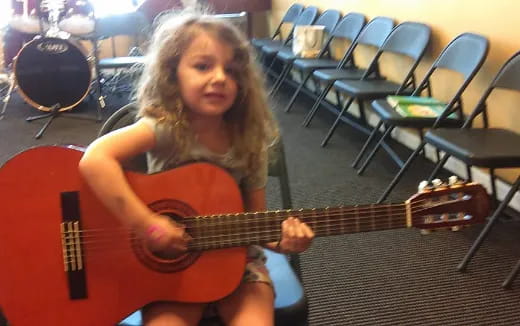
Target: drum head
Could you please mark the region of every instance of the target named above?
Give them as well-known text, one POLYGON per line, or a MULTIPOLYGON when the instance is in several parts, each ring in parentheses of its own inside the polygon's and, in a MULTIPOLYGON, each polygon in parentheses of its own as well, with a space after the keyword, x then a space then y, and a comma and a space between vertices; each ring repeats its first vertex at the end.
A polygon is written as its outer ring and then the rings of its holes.
POLYGON ((79 48, 67 40, 56 38, 37 38, 25 45, 18 54, 14 64, 14 71, 17 84, 21 95, 29 104, 40 110, 49 111, 52 106, 58 103, 61 107, 60 111, 70 109, 80 103, 88 93, 91 79, 90 67, 86 58, 79 48))

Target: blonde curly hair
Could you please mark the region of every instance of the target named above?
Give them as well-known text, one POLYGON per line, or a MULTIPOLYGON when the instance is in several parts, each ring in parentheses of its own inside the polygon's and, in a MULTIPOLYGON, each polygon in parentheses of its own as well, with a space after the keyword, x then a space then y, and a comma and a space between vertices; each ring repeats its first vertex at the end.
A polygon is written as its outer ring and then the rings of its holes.
POLYGON ((199 33, 206 32, 232 47, 234 54, 234 63, 238 66, 237 73, 233 76, 236 80, 238 87, 237 97, 233 105, 224 115, 224 119, 229 127, 234 157, 238 160, 246 162, 246 171, 251 172, 258 167, 259 155, 278 140, 279 134, 277 125, 268 106, 264 88, 264 81, 259 72, 249 42, 238 29, 226 20, 192 10, 185 10, 163 15, 155 30, 146 55, 145 66, 136 90, 136 99, 140 107, 139 116, 153 117, 164 123, 169 123, 174 126, 171 135, 181 156, 188 151, 194 139, 180 94, 177 76, 177 68, 184 52, 199 33))

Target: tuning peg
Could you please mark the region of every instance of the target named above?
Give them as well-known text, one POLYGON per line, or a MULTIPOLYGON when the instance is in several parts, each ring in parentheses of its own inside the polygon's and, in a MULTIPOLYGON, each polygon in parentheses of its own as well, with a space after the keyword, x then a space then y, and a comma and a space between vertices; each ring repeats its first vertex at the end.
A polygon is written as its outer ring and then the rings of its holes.
POLYGON ((432 182, 433 187, 437 188, 438 187, 442 186, 443 183, 442 180, 438 179, 433 179, 432 182))
POLYGON ((457 177, 459 176, 452 175, 454 176, 450 176, 448 180, 450 186, 459 184, 463 184, 465 182, 457 177))
POLYGON ((418 191, 421 192, 425 190, 429 185, 428 181, 426 180, 424 180, 420 182, 418 186, 418 191))

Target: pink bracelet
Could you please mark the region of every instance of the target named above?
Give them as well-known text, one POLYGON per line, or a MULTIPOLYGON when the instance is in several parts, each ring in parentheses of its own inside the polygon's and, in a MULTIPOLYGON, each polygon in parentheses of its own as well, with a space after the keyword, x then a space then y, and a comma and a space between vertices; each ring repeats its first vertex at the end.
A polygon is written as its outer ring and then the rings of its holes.
POLYGON ((160 240, 163 236, 165 234, 164 230, 160 227, 156 225, 152 225, 146 230, 147 235, 151 240, 156 241, 160 240))

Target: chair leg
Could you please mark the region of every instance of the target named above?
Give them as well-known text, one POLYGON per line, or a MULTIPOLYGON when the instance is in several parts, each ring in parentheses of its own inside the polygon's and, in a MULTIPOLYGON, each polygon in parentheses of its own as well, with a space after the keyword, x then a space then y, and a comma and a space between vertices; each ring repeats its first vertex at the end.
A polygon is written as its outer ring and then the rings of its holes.
POLYGON ((428 182, 431 182, 435 177, 443 166, 444 166, 448 159, 449 159, 450 155, 446 154, 441 158, 443 159, 439 160, 438 160, 434 168, 434 169, 428 178, 428 182))
POLYGON ((517 262, 513 269, 507 277, 502 284, 502 287, 506 289, 510 289, 513 282, 517 276, 520 270, 520 260, 517 262))
POLYGON ((332 87, 332 83, 328 83, 323 91, 322 91, 311 109, 305 117, 305 118, 302 125, 305 127, 308 127, 314 116, 319 108, 322 101, 326 96, 329 91, 332 87))
POLYGON ((327 134, 323 140, 321 144, 321 147, 325 147, 327 144, 338 125, 344 113, 347 111, 351 104, 354 100, 354 98, 350 98, 345 104, 340 112, 337 117, 335 121, 329 130, 327 134))
POLYGON ((290 73, 293 65, 291 64, 293 63, 287 63, 284 67, 284 68, 280 74, 276 83, 275 82, 275 86, 271 89, 270 95, 272 96, 276 95, 276 94, 287 77, 290 73))
POLYGON ((308 81, 312 74, 312 72, 311 70, 302 80, 302 81, 294 93, 292 97, 287 105, 284 110, 285 112, 289 112, 297 97, 301 90, 305 85, 306 82, 308 81))
POLYGON ((504 199, 498 207, 490 218, 488 222, 475 241, 461 262, 456 268, 460 271, 465 271, 471 259, 479 248, 493 226, 498 219, 502 212, 506 207, 517 191, 520 186, 520 176, 519 176, 509 191, 504 199))
POLYGON ((373 130, 372 132, 365 143, 355 159, 351 165, 352 168, 356 168, 369 146, 372 141, 375 137, 379 130, 383 124, 383 120, 380 120, 377 125, 373 130))
POLYGON ((425 142, 422 142, 410 156, 400 170, 396 175, 391 182, 387 187, 384 192, 380 197, 377 202, 377 204, 379 204, 383 202, 397 184, 406 170, 408 169, 411 164, 419 154, 426 144, 425 142))
POLYGON ((276 91, 281 80, 285 78, 282 76, 284 76, 288 67, 287 66, 289 65, 284 65, 283 69, 282 70, 278 76, 277 76, 268 93, 269 96, 273 96, 273 95, 276 91))
POLYGON ((361 175, 364 171, 372 159, 373 157, 381 147, 381 146, 383 142, 395 127, 396 126, 389 126, 385 131, 383 135, 373 149, 363 164, 357 172, 358 175, 361 175))
POLYGON ((496 182, 495 169, 491 168, 490 171, 490 181, 492 189, 492 201, 493 207, 497 207, 498 205, 497 191, 496 186, 496 182))
POLYGON ((267 67, 267 75, 270 76, 268 75, 273 75, 274 77, 275 73, 272 69, 274 65, 276 62, 276 56, 274 56, 271 60, 268 66, 267 67))

